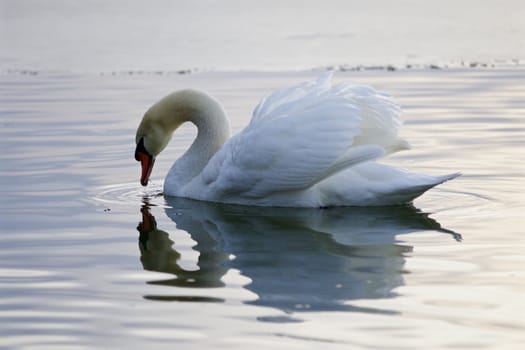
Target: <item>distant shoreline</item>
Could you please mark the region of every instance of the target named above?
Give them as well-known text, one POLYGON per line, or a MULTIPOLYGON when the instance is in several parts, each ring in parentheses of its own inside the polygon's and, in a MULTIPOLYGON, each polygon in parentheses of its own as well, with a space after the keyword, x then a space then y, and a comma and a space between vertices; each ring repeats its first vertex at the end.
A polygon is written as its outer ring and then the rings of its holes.
POLYGON ((304 69, 218 69, 195 68, 179 69, 174 70, 168 69, 149 70, 135 69, 88 71, 58 70, 6 68, 0 69, 0 74, 5 75, 27 75, 32 76, 37 75, 70 74, 82 74, 108 76, 131 76, 135 75, 139 76, 164 75, 184 75, 201 73, 220 72, 240 73, 245 72, 255 73, 298 72, 318 71, 331 70, 342 72, 353 71, 351 72, 368 71, 383 71, 388 72, 414 70, 443 70, 466 69, 521 69, 525 68, 525 62, 520 59, 512 59, 489 62, 481 61, 466 61, 446 63, 411 64, 399 65, 390 64, 380 65, 360 65, 341 64, 320 66, 304 69))

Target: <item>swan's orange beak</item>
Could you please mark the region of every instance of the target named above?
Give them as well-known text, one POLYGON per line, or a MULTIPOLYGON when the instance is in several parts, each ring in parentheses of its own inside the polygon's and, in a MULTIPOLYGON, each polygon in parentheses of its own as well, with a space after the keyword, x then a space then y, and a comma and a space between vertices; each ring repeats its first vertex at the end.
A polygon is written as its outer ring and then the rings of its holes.
POLYGON ((148 154, 143 153, 139 153, 138 158, 139 156, 139 160, 141 163, 141 167, 142 169, 140 182, 142 186, 147 186, 153 167, 154 163, 154 158, 153 158, 148 154))
POLYGON ((147 186, 153 167, 155 160, 148 152, 145 148, 143 138, 141 138, 137 146, 135 153, 135 159, 141 163, 141 177, 140 182, 142 186, 147 186))

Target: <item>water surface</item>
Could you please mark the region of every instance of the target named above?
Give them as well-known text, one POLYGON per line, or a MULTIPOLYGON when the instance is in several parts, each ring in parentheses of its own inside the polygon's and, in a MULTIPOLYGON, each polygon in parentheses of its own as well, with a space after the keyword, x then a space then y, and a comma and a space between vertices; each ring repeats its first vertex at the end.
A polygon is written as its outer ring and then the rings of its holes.
POLYGON ((464 175, 431 191, 415 201, 414 206, 383 208, 281 209, 218 205, 161 196, 162 178, 173 161, 187 148, 196 130, 185 125, 156 163, 151 185, 145 189, 138 184, 139 166, 133 159, 135 129, 144 111, 161 96, 180 87, 204 88, 221 100, 230 116, 234 133, 246 125, 257 100, 273 89, 315 77, 317 73, 227 73, 114 75, 41 73, 34 75, 14 73, 0 75, 1 170, 0 301, 0 346, 8 348, 240 348, 351 348, 418 349, 422 347, 439 349, 516 349, 525 342, 524 304, 525 278, 524 197, 524 70, 514 69, 420 70, 388 72, 338 72, 336 80, 351 80, 389 91, 403 107, 406 122, 402 132, 414 148, 384 161, 417 171, 440 174, 461 171, 464 175))
POLYGON ((442 0, 438 1, 388 0, 332 0, 322 3, 316 0, 259 1, 251 0, 210 0, 188 1, 152 0, 146 3, 134 0, 86 0, 79 2, 64 0, 0 0, 0 70, 109 72, 120 71, 239 70, 293 70, 334 65, 365 66, 447 65, 458 66, 474 64, 502 65, 522 63, 525 56, 525 5, 522 0, 484 0, 482 7, 477 0, 442 0))

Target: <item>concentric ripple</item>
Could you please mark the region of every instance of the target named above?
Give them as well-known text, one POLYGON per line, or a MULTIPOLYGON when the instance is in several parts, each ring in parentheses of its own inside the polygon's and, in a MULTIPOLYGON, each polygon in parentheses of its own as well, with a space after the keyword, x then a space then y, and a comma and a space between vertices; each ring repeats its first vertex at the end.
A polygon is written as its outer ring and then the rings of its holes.
POLYGON ((415 205, 423 210, 437 214, 454 213, 454 217, 460 216, 464 218, 471 217, 474 221, 481 213, 486 216, 501 209, 504 204, 494 198, 487 195, 475 192, 447 189, 438 187, 429 191, 415 201, 415 205))
POLYGON ((161 184, 152 184, 145 188, 138 185, 138 184, 134 182, 132 183, 127 183, 113 184, 99 187, 94 190, 95 192, 91 199, 95 202, 108 206, 114 206, 116 205, 121 206, 136 205, 140 203, 148 202, 150 204, 162 207, 167 207, 163 196, 161 184))

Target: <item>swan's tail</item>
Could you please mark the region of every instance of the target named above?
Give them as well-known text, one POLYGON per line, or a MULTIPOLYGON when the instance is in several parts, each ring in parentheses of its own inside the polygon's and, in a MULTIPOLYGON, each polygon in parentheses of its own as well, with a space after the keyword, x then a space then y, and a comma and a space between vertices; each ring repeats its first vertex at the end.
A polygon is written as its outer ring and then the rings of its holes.
POLYGON ((462 175, 462 173, 461 172, 457 172, 455 173, 441 176, 437 176, 438 182, 434 185, 438 185, 440 184, 458 177, 462 175))
POLYGON ((406 187, 395 192, 394 196, 399 196, 399 199, 391 198, 395 201, 399 201, 399 203, 406 203, 410 202, 432 188, 443 183, 458 177, 462 174, 460 172, 451 174, 433 177, 433 181, 422 184, 406 187))

